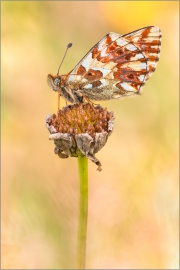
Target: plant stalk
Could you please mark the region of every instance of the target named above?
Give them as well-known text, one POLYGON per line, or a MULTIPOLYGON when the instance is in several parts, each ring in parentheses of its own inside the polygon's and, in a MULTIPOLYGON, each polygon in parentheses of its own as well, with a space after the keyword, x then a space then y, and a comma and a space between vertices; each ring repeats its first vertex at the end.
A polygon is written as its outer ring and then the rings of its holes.
POLYGON ((84 156, 79 155, 78 158, 79 178, 79 207, 78 228, 78 246, 77 253, 78 251, 77 258, 77 265, 78 269, 85 269, 86 255, 86 249, 87 229, 88 208, 88 160, 86 156, 82 157, 84 156))

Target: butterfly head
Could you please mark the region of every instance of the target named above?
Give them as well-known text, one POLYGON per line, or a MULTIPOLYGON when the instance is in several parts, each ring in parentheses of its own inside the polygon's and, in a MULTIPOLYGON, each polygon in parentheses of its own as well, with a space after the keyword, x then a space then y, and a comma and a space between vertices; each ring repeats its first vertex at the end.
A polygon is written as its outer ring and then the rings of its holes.
POLYGON ((54 76, 50 74, 48 74, 47 78, 47 82, 50 88, 52 88, 52 90, 57 91, 59 90, 61 82, 61 76, 57 74, 57 75, 54 76))

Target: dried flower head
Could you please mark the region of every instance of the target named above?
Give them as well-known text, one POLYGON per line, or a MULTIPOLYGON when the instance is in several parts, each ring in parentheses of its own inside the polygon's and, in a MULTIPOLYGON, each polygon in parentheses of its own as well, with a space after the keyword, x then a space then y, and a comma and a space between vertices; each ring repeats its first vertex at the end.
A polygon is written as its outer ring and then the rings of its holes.
POLYGON ((101 171, 101 162, 93 155, 96 153, 105 145, 109 136, 112 132, 113 128, 113 123, 114 117, 113 112, 108 112, 106 108, 105 109, 98 105, 94 107, 88 103, 82 103, 80 104, 69 105, 59 110, 57 115, 55 114, 52 115, 48 114, 46 118, 46 126, 51 134, 49 137, 50 140, 54 140, 55 145, 56 145, 54 150, 56 155, 57 153, 60 158, 68 158, 69 156, 76 157, 79 155, 83 155, 91 160, 98 166, 98 170, 101 171))

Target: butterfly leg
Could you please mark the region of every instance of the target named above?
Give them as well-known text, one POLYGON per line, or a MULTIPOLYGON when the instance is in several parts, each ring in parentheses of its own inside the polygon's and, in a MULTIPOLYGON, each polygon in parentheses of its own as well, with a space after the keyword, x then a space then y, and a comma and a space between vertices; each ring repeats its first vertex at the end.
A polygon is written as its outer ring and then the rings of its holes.
POLYGON ((58 113, 60 109, 60 99, 61 95, 62 94, 58 93, 58 113))
POLYGON ((87 100, 87 101, 92 108, 95 113, 94 105, 98 105, 94 103, 82 94, 83 98, 83 101, 87 100))
POLYGON ((84 99, 87 100, 88 103, 93 106, 94 104, 95 106, 100 105, 93 102, 89 99, 87 97, 83 96, 84 99))
POLYGON ((86 97, 85 98, 88 102, 89 103, 96 106, 100 104, 98 104, 93 102, 86 97))

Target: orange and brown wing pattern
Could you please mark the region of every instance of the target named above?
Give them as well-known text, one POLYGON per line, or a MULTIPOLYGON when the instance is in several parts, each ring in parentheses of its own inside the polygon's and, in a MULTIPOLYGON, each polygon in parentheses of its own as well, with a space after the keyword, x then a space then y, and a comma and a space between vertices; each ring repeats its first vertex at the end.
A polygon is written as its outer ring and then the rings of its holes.
POLYGON ((138 47, 145 57, 147 61, 147 74, 145 78, 145 80, 149 79, 149 78, 155 70, 158 62, 161 48, 161 44, 162 36, 161 30, 157 27, 151 26, 152 27, 148 27, 140 29, 124 36, 124 38, 125 38, 131 42, 136 46, 138 47))
POLYGON ((115 33, 109 33, 93 47, 67 76, 67 83, 72 90, 77 90, 86 97, 92 100, 100 100, 117 99, 126 96, 135 94, 139 92, 142 86, 149 78, 155 70, 156 68, 159 57, 161 42, 161 30, 157 27, 149 26, 122 36, 115 33))

